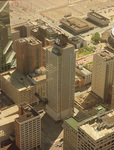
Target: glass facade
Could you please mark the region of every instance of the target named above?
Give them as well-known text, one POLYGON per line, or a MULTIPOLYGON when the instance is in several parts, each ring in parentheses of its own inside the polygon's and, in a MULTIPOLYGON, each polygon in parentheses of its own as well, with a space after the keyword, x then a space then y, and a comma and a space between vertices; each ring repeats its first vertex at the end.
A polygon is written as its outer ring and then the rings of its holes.
POLYGON ((15 53, 16 52, 12 51, 12 45, 11 34, 10 23, 9 8, 9 2, 6 0, 2 0, 4 1, 0 1, 0 72, 3 72, 11 68, 11 64, 12 65, 14 61, 15 53))

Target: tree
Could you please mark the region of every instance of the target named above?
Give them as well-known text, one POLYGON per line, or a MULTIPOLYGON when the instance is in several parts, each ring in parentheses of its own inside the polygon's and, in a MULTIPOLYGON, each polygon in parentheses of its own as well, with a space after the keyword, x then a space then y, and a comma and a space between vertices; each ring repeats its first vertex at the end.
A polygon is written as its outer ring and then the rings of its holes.
POLYGON ((100 39, 100 35, 97 31, 95 34, 94 33, 91 39, 93 41, 96 43, 100 43, 99 42, 101 38, 100 39))

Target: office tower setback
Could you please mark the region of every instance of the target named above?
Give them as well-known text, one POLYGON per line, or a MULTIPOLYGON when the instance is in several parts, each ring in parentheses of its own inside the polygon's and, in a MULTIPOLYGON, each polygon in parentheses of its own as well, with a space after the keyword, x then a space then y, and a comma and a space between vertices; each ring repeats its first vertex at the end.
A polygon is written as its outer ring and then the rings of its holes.
POLYGON ((41 147, 41 123, 40 116, 31 106, 24 103, 19 106, 19 113, 20 117, 16 118, 15 121, 15 136, 16 144, 20 149, 21 150, 31 150, 36 149, 41 147))
POLYGON ((46 57, 47 81, 47 100, 48 98, 47 113, 55 120, 60 120, 72 115, 73 114, 74 100, 74 93, 75 75, 75 64, 76 56, 75 52, 74 47, 73 45, 67 43, 67 37, 63 35, 60 35, 56 38, 54 47, 51 47, 47 49, 46 53, 46 57))
POLYGON ((94 55, 93 64, 92 82, 92 91, 102 98, 105 102, 106 102, 108 98, 109 86, 111 86, 113 84, 114 78, 114 55, 110 55, 107 51, 104 51, 100 53, 94 55))
POLYGON ((10 68, 14 67, 16 62, 15 61, 15 53, 12 49, 12 43, 13 43, 11 39, 10 23, 9 10, 9 2, 6 0, 2 1, 0 1, 0 72, 3 72, 10 69, 10 68))
POLYGON ((40 67, 41 59, 42 43, 38 40, 35 38, 31 36, 26 38, 22 38, 18 40, 17 40, 16 44, 16 48, 17 64, 17 70, 18 70, 24 74, 25 75, 30 74, 28 73, 33 73, 35 70, 36 69, 39 67, 40 67))

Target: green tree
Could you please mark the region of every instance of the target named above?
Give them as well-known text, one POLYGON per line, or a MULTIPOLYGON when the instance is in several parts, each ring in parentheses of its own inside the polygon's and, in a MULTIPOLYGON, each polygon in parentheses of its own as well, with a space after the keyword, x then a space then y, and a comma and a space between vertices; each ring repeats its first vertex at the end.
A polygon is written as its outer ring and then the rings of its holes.
POLYGON ((101 38, 100 39, 100 35, 97 31, 95 34, 93 34, 92 38, 90 39, 96 43, 98 43, 99 42, 101 38))

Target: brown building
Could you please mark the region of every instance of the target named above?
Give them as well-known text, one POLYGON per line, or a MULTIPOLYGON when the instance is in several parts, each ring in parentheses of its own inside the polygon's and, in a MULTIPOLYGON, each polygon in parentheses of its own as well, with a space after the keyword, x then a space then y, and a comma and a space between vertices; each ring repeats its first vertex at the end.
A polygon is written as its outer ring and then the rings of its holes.
POLYGON ((97 25, 102 26, 108 26, 110 21, 109 19, 93 11, 94 12, 89 12, 87 15, 88 17, 91 21, 96 23, 97 25))
POLYGON ((34 29, 31 31, 31 35, 32 35, 42 42, 43 48, 45 46, 52 45, 54 43, 54 39, 53 41, 54 37, 58 36, 57 35, 56 29, 55 31, 51 26, 47 25, 41 25, 43 26, 39 26, 39 27, 34 29))
POLYGON ((86 41, 80 37, 78 36, 73 36, 75 37, 70 37, 69 39, 69 43, 73 44, 74 45, 76 49, 83 47, 87 45, 87 41, 86 41))
POLYGON ((30 22, 29 20, 26 22, 17 24, 12 26, 11 29, 11 35, 13 42, 13 50, 16 51, 16 41, 17 39, 30 36, 31 34, 32 29, 36 28, 42 25, 47 24, 45 22, 40 19, 36 20, 34 22, 30 22))
POLYGON ((75 33, 78 34, 82 32, 88 31, 89 30, 93 28, 93 25, 86 21, 79 18, 71 17, 67 19, 63 19, 59 22, 63 25, 62 26, 67 28, 68 29, 69 29, 75 33))
POLYGON ((18 39, 16 42, 16 49, 17 65, 17 70, 18 70, 24 74, 25 75, 29 74, 30 73, 34 72, 35 69, 41 66, 41 59, 42 43, 40 41, 35 38, 31 36, 30 37, 18 39))
POLYGON ((20 149, 21 150, 31 150, 36 149, 41 147, 41 121, 40 116, 31 106, 24 103, 19 106, 19 115, 20 115, 19 117, 15 119, 15 124, 14 122, 15 128, 15 138, 16 144, 20 149))

